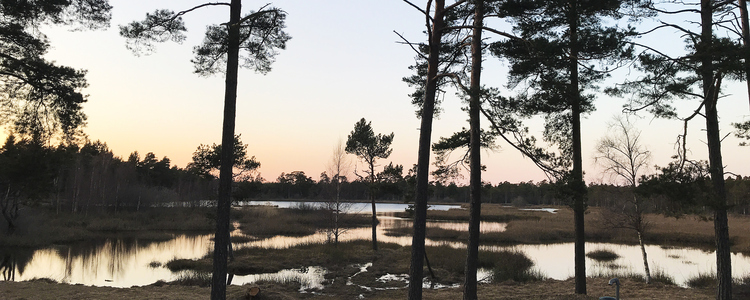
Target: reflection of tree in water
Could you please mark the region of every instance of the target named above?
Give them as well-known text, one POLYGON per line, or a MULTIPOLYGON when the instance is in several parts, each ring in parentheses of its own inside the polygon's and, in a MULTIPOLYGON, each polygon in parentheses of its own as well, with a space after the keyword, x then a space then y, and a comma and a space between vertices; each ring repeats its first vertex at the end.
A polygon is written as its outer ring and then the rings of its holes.
POLYGON ((116 239, 106 239, 83 242, 66 248, 57 249, 57 254, 65 261, 64 275, 63 282, 68 282, 76 265, 80 265, 83 273, 94 277, 98 276, 99 266, 107 265, 107 274, 112 278, 123 274, 131 260, 136 256, 137 252, 151 245, 155 241, 140 241, 136 239, 128 238, 120 238, 116 239))
POLYGON ((4 249, 0 249, 0 271, 2 272, 3 280, 8 281, 14 281, 15 279, 16 272, 20 275, 22 275, 26 266, 30 262, 33 255, 34 250, 15 248, 8 248, 4 249))

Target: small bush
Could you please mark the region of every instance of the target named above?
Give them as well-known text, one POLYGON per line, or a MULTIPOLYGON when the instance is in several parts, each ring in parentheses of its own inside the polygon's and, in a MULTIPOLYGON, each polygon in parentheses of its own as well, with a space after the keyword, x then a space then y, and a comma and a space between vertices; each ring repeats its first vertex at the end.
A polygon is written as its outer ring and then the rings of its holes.
POLYGON ((157 261, 153 261, 148 264, 148 266, 153 269, 154 269, 158 268, 162 266, 162 263, 157 261))
POLYGON ((598 250, 592 251, 586 254, 586 256, 594 260, 601 262, 608 262, 613 261, 621 257, 617 254, 609 250, 605 250, 602 249, 598 250))

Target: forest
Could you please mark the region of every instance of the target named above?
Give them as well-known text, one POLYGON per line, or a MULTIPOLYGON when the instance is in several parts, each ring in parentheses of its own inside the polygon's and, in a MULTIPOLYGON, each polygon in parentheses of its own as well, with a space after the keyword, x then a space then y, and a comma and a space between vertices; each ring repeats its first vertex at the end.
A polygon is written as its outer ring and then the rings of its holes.
MULTIPOLYGON (((199 167, 202 153, 211 152, 211 147, 200 145, 194 155, 194 161, 184 168, 172 165, 168 157, 160 158, 150 151, 144 155, 134 152, 125 159, 114 155, 103 141, 86 142, 81 145, 61 145, 49 147, 10 136, 0 150, 0 180, 3 184, 4 196, 2 204, 6 224, 11 224, 21 213, 21 207, 47 207, 59 212, 86 213, 90 211, 103 212, 134 211, 169 205, 192 206, 200 205, 201 200, 217 200, 218 177, 212 175, 211 166, 199 167)), ((232 201, 259 200, 329 201, 335 199, 335 184, 325 170, 317 181, 300 170, 279 174, 275 180, 267 180, 257 175, 257 165, 233 183, 232 201)), ((483 202, 505 204, 515 206, 568 205, 567 200, 559 195, 560 185, 544 180, 515 183, 505 182, 496 184, 484 183, 482 187, 483 202)), ((415 168, 405 171, 403 166, 389 163, 377 175, 377 183, 373 191, 375 199, 382 202, 413 203, 415 178, 415 168)), ((653 184, 640 186, 641 192, 650 196, 651 212, 674 214, 689 206, 705 206, 686 197, 682 199, 669 199, 667 190, 656 188, 653 184)), ((451 181, 431 181, 429 187, 430 203, 469 203, 469 186, 451 181)), ((589 184, 589 205, 600 207, 618 206, 630 192, 631 187, 609 184, 589 184)), ((733 213, 748 214, 750 207, 750 176, 729 176, 726 181, 728 198, 733 213)), ((346 201, 367 201, 370 192, 368 178, 341 178, 340 198, 346 201)), ((680 185, 669 187, 676 190, 706 189, 706 172, 687 182, 664 181, 664 185, 680 185)), ((657 174, 644 178, 644 182, 651 180, 656 184, 660 178, 657 174)))

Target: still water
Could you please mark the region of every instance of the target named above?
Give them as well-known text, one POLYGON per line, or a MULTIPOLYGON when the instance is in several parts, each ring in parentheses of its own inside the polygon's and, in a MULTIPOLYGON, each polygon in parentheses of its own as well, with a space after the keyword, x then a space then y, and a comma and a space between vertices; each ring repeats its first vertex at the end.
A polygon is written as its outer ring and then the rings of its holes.
MULTIPOLYGON (((175 235, 172 240, 160 242, 144 242, 136 240, 114 239, 95 241, 69 246, 61 246, 29 251, 0 249, 0 268, 4 280, 22 281, 37 278, 49 278, 63 283, 119 287, 147 285, 159 280, 170 281, 177 279, 180 273, 173 273, 162 265, 173 259, 195 259, 205 256, 213 246, 210 235, 175 235)), ((714 252, 688 248, 666 248, 655 245, 647 245, 651 269, 665 273, 673 277, 677 284, 684 285, 687 280, 700 274, 715 272, 715 256, 714 252)), ((574 255, 572 243, 544 245, 523 245, 508 247, 486 246, 482 249, 493 251, 510 250, 523 252, 535 262, 534 268, 551 279, 566 279, 572 277, 574 270, 573 259, 574 255)), ((639 246, 598 243, 587 243, 587 251, 606 249, 616 253, 621 257, 606 265, 587 258, 587 273, 609 275, 612 271, 642 274, 643 266, 639 246)), ((236 276, 232 284, 241 284, 253 282, 259 279, 274 279, 278 281, 293 281, 302 283, 303 288, 319 288, 319 280, 326 271, 316 266, 297 270, 284 270, 278 273, 236 276)), ((326 233, 320 232, 309 236, 297 237, 276 236, 237 245, 235 247, 287 248, 302 244, 323 243, 327 240, 326 233)), ((379 216, 381 222, 378 228, 378 241, 405 245, 411 245, 411 237, 396 237, 386 235, 386 229, 411 226, 410 220, 384 216, 379 216)), ((750 258, 741 254, 732 254, 732 275, 738 278, 750 274, 750 258)), ((371 234, 371 228, 356 228, 348 231, 341 237, 342 241, 363 239, 368 240, 371 234)), ((429 222, 426 226, 455 230, 467 230, 467 222, 429 222)), ((494 222, 481 222, 482 232, 503 232, 506 224, 494 222)), ((457 248, 465 247, 464 243, 427 240, 426 245, 445 245, 457 248)))

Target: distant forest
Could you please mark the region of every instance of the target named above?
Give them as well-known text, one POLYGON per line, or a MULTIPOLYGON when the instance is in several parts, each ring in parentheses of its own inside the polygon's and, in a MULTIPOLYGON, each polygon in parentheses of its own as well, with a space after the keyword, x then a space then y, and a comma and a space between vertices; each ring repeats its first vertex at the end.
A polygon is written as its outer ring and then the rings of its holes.
MULTIPOLYGON (((174 167, 168 157, 158 158, 152 151, 143 155, 133 151, 126 160, 115 156, 104 142, 87 142, 82 145, 63 145, 52 147, 10 136, 0 150, 0 183, 2 183, 4 212, 12 214, 23 206, 41 206, 54 207, 59 211, 72 212, 138 210, 153 206, 177 204, 183 206, 198 205, 199 200, 216 200, 219 179, 211 173, 189 166, 185 168, 174 167)), ((260 178, 257 174, 243 176, 234 182, 233 200, 296 200, 327 201, 335 198, 335 185, 328 174, 321 172, 318 182, 300 170, 281 174, 272 181, 260 178)), ((341 199, 354 201, 367 199, 372 191, 378 201, 412 202, 414 198, 415 174, 414 169, 405 171, 402 165, 387 164, 377 176, 379 180, 373 189, 369 188, 367 178, 341 178, 341 199)), ((482 190, 484 203, 502 203, 515 206, 540 205, 569 205, 560 186, 546 181, 530 182, 484 184, 482 190)), ((649 196, 652 209, 658 211, 677 211, 689 207, 701 209, 695 198, 710 192, 708 180, 680 181, 676 179, 671 182, 666 181, 640 185, 649 196), (669 197, 669 188, 674 190, 674 197, 669 197)), ((632 196, 632 188, 605 184, 589 185, 588 202, 590 206, 616 206, 632 196)), ((750 177, 735 176, 726 179, 730 206, 735 213, 748 214, 750 194, 750 177)), ((430 182, 430 202, 465 203, 469 202, 469 187, 452 183, 430 182)))

